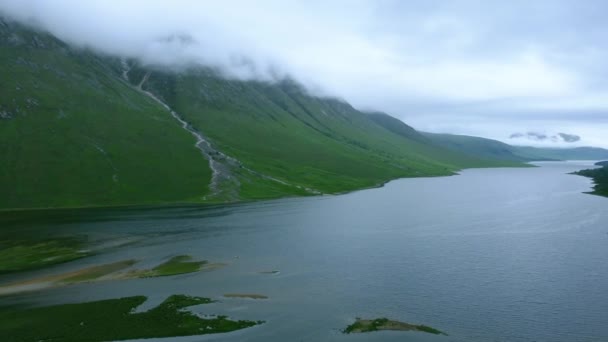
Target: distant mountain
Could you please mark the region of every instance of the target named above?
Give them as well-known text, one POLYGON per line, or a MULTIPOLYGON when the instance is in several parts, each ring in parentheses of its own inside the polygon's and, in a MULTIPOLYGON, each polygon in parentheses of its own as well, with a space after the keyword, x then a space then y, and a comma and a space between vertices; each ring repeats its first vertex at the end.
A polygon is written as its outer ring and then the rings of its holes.
POLYGON ((198 67, 176 72, 141 66, 135 62, 98 55, 89 51, 73 48, 49 35, 0 19, 0 93, 0 208, 66 207, 187 202, 218 202, 325 193, 335 193, 374 186, 399 177, 450 175, 461 168, 472 167, 521 165, 509 160, 486 160, 480 155, 468 155, 435 144, 398 120, 381 113, 364 114, 342 100, 312 96, 294 81, 287 79, 273 83, 253 81, 227 80, 214 70, 198 67))
POLYGON ((600 148, 592 147, 561 148, 544 148, 520 146, 513 146, 514 150, 514 153, 525 158, 535 160, 597 160, 608 159, 608 150, 600 148))
POLYGON ((595 160, 608 159, 608 150, 600 148, 590 147, 564 148, 543 148, 523 146, 515 146, 503 143, 495 140, 469 136, 446 134, 422 133, 434 143, 440 146, 475 157, 494 160, 517 161, 546 161, 569 160, 595 160))
POLYGON ((434 143, 445 148, 480 158, 495 160, 518 161, 530 161, 532 159, 516 154, 513 146, 500 142, 495 140, 477 137, 461 135, 446 134, 426 133, 421 133, 434 143))

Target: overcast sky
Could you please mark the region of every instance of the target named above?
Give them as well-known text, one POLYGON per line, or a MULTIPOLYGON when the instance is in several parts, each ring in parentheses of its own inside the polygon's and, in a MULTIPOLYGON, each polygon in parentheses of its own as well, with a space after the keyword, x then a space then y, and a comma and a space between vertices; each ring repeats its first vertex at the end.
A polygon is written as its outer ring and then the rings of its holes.
POLYGON ((343 0, 275 1, 131 0, 0 0, 0 12, 17 20, 33 22, 64 40, 114 54, 138 58, 147 63, 174 65, 198 63, 221 68, 233 77, 271 79, 275 75, 289 74, 318 93, 342 97, 358 108, 386 111, 420 130, 477 135, 513 143, 570 146, 583 145, 608 146, 608 0, 467 1, 343 0), (550 137, 562 132, 581 136, 580 142, 568 143, 555 139, 536 141, 525 138, 509 139, 512 133, 543 133, 550 137))

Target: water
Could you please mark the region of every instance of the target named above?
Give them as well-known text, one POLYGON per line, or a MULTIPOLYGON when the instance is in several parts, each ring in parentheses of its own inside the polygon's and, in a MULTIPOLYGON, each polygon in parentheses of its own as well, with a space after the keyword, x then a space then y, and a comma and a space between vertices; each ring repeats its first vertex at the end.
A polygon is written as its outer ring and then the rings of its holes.
POLYGON ((472 169, 452 177, 395 180, 384 187, 342 195, 293 199, 206 208, 201 207, 59 211, 32 222, 14 223, 13 229, 84 235, 96 241, 130 241, 128 246, 111 248, 101 255, 41 271, 0 278, 0 284, 45 273, 75 269, 91 264, 137 258, 142 268, 181 253, 229 265, 219 270, 171 277, 84 284, 3 298, 4 302, 49 304, 144 294, 151 298, 144 308, 154 306, 169 295, 178 293, 219 298, 222 302, 193 308, 194 312, 268 321, 263 325, 228 334, 175 338, 185 341, 608 341, 608 199, 581 193, 590 189, 590 179, 566 174, 591 165, 580 162, 539 163, 539 168, 472 169), (347 336, 339 332, 357 317, 370 318, 383 317, 431 326, 450 334, 446 337, 414 332, 383 332, 347 336), (269 300, 221 299, 223 293, 257 293, 269 296, 269 300), (259 274, 278 269, 279 274, 259 274))

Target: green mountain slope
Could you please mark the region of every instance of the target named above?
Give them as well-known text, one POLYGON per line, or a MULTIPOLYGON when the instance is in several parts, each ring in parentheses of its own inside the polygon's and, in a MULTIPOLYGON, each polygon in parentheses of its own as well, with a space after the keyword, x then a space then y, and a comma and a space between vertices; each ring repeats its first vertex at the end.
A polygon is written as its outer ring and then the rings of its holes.
POLYGON ((75 51, 48 35, 33 32, 14 24, 0 21, 0 95, 0 208, 114 205, 141 203, 157 203, 199 199, 206 194, 211 173, 208 163, 194 146, 194 140, 163 108, 118 78, 94 55, 81 51, 75 51))
POLYGON ((35 32, 18 25, 0 21, 0 71, 2 75, 0 109, 0 208, 53 207, 164 203, 173 202, 216 202, 341 192, 378 185, 399 177, 450 175, 461 168, 518 165, 509 161, 489 161, 432 144, 410 127, 384 114, 366 114, 337 99, 314 97, 290 79, 275 83, 228 80, 211 69, 194 68, 180 72, 164 71, 71 48, 51 36, 35 32))
POLYGON ((481 158, 496 160, 519 161, 526 161, 531 160, 515 153, 513 146, 500 142, 495 140, 477 137, 461 135, 426 133, 422 134, 434 143, 440 146, 469 155, 477 156, 481 158))
POLYGON ((396 134, 406 138, 426 144, 430 143, 430 140, 417 131, 412 127, 406 124, 402 121, 385 113, 381 112, 371 112, 367 113, 369 118, 371 119, 379 125, 396 134))
MULTIPOLYGON (((142 87, 155 94, 211 140, 218 149, 239 161, 244 166, 292 185, 315 190, 324 193, 333 193, 377 185, 392 179, 400 177, 446 175, 464 167, 506 165, 463 155, 426 143, 425 138, 414 132, 411 137, 395 133, 378 124, 366 114, 337 99, 310 96, 294 82, 287 80, 274 84, 251 81, 246 82, 223 79, 210 70, 196 69, 177 74, 154 70, 145 70, 136 67, 129 72, 129 77, 135 85, 148 75, 142 87)), ((242 198, 267 197, 264 193, 251 190, 246 181, 241 181, 242 198)))

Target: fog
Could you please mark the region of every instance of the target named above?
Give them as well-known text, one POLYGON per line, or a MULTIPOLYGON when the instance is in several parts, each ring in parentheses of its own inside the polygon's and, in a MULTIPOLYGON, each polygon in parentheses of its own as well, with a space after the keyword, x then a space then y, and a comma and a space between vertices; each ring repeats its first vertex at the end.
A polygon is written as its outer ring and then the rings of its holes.
POLYGON ((176 67, 197 64, 219 68, 229 77, 270 80, 289 74, 317 94, 342 97, 358 108, 383 110, 422 130, 477 135, 513 143, 512 133, 533 132, 554 136, 561 132, 580 136, 580 140, 549 139, 533 141, 536 146, 608 146, 608 64, 607 20, 608 4, 604 1, 543 0, 537 1, 345 1, 253 1, 137 0, 0 0, 0 14, 43 29, 70 43, 115 55, 137 58, 144 63, 176 67))

